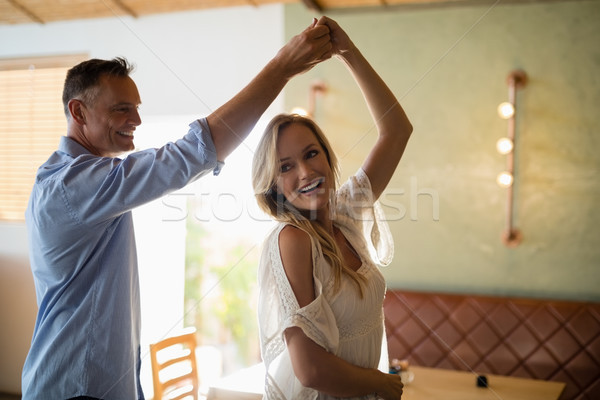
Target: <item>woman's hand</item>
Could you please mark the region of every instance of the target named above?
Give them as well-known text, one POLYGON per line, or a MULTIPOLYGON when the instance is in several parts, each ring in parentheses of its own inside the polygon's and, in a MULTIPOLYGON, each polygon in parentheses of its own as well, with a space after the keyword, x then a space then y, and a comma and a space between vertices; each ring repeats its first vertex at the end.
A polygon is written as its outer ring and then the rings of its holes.
POLYGON ((343 29, 338 25, 336 21, 325 16, 323 16, 318 20, 317 25, 325 25, 329 28, 329 32, 331 39, 332 49, 332 53, 335 55, 342 56, 343 57, 347 52, 352 51, 355 47, 353 43, 349 37, 343 29))
POLYGON ((377 395, 381 398, 385 400, 400 400, 403 392, 403 384, 399 375, 395 374, 386 374, 382 373, 384 376, 384 382, 381 388, 377 391, 377 395))
POLYGON ((279 51, 275 59, 278 63, 284 67, 288 79, 296 75, 307 71, 317 64, 332 57, 332 44, 330 40, 330 28, 326 25, 317 23, 315 18, 312 23, 303 31, 295 36, 283 47, 279 51))

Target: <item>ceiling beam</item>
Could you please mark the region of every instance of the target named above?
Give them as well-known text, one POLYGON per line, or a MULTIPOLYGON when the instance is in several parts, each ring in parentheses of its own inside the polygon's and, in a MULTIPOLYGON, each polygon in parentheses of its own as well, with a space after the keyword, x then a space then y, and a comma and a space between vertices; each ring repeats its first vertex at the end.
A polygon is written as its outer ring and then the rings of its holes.
POLYGON ((138 16, 136 12, 134 11, 121 0, 112 0, 119 8, 132 17, 137 18, 138 16))
POLYGON ((321 12, 323 11, 323 7, 318 3, 318 0, 302 0, 303 4, 309 9, 317 12, 321 12))
POLYGON ((11 5, 19 10, 32 20, 39 23, 43 24, 46 22, 41 19, 41 18, 21 4, 16 0, 8 0, 8 1, 11 5))

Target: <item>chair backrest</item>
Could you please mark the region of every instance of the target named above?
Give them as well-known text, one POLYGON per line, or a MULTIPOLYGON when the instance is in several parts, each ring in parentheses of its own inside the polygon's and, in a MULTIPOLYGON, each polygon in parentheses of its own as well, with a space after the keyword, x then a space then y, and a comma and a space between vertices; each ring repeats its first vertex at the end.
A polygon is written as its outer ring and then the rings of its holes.
POLYGON ((190 398, 197 400, 199 399, 199 382, 196 355, 196 342, 195 329, 187 329, 185 332, 175 336, 169 337, 150 345, 150 351, 154 392, 154 400, 162 400, 167 398, 170 400, 179 400, 190 398))

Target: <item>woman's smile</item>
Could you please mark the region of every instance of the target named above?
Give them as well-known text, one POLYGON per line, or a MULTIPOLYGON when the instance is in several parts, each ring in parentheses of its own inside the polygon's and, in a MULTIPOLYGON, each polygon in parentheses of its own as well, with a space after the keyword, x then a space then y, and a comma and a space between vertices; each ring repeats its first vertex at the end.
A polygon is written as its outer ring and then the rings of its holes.
POLYGON ((309 194, 313 192, 320 187, 320 185, 324 182, 324 178, 318 178, 309 184, 299 189, 298 191, 303 194, 309 194))

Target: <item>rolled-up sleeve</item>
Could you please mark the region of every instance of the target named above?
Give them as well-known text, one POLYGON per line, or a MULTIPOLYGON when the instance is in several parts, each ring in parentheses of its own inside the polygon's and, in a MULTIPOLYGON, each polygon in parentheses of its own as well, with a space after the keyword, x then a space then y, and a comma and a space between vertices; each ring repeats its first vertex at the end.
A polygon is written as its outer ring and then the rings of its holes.
POLYGON ((206 118, 197 120, 190 124, 190 132, 193 132, 198 138, 200 146, 205 150, 204 154, 205 154, 209 165, 216 164, 212 169, 213 171, 213 175, 219 175, 224 165, 224 162, 217 160, 216 150, 206 118))
POLYGON ((51 179, 56 182, 60 182, 64 196, 65 204, 77 204, 77 214, 72 217, 81 222, 98 222, 115 217, 136 207, 154 200, 181 188, 212 171, 217 176, 224 164, 218 161, 215 147, 206 118, 191 122, 187 134, 175 142, 170 142, 159 148, 148 149, 131 153, 122 159, 116 158, 94 156, 70 139, 65 138, 63 151, 74 158, 58 173, 53 175, 51 179))

